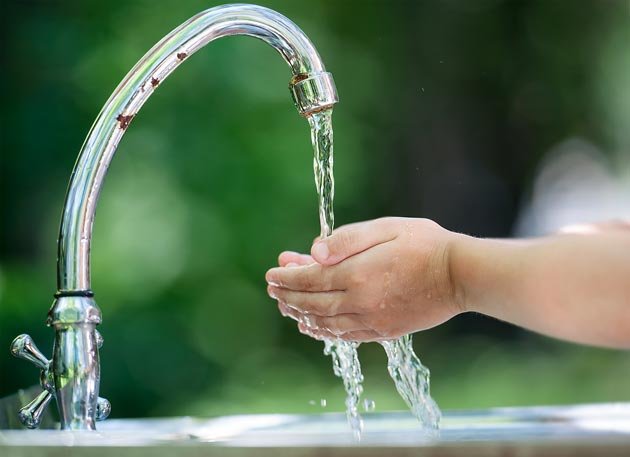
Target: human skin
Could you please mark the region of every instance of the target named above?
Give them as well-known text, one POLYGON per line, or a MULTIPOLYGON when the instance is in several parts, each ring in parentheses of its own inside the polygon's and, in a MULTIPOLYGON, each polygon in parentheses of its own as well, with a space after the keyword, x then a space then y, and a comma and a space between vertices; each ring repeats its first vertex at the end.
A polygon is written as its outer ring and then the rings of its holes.
POLYGON ((286 251, 279 256, 279 267, 270 269, 266 275, 269 296, 277 300, 281 314, 295 319, 301 332, 318 339, 333 338, 356 341, 383 341, 436 326, 463 312, 478 312, 550 336, 579 343, 630 349, 630 224, 619 222, 580 227, 546 237, 516 240, 480 239, 452 232, 427 219, 383 218, 339 227, 329 238, 314 241, 310 255, 286 251))

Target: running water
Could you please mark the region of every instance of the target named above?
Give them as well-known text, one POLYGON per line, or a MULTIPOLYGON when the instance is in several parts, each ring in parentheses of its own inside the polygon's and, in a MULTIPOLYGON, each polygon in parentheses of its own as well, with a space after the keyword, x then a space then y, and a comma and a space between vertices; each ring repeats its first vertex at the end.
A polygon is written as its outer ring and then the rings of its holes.
MULTIPOLYGON (((398 339, 381 343, 385 350, 388 358, 388 369, 398 392, 424 427, 432 429, 438 429, 441 415, 437 406, 430 396, 429 387, 429 370, 423 366, 413 350, 411 336, 407 335, 398 339)), ((333 199, 334 194, 332 108, 312 114, 308 118, 311 128, 311 136, 314 152, 314 168, 315 180, 319 201, 319 215, 322 239, 331 235, 334 225, 333 199)), ((363 422, 359 413, 360 398, 363 391, 363 378, 357 351, 359 343, 337 340, 324 340, 325 345, 324 354, 332 356, 334 374, 341 378, 346 392, 346 414, 354 436, 360 440, 363 422)))
POLYGON ((362 383, 364 379, 362 373, 357 351, 359 343, 344 341, 340 339, 334 340, 324 339, 324 354, 331 356, 333 363, 333 368, 334 374, 342 379, 346 395, 345 406, 346 404, 346 416, 354 437, 359 441, 363 428, 363 421, 359 412, 359 407, 360 397, 363 391, 362 383))
MULTIPOLYGON (((311 114, 308 118, 311 128, 311 136, 314 152, 314 173, 319 202, 320 235, 323 239, 332 233, 334 222, 333 201, 334 195, 333 152, 332 109, 311 114)), ((363 426, 363 422, 359 413, 359 407, 360 397, 363 391, 362 383, 363 379, 357 351, 358 343, 348 342, 339 339, 335 340, 325 339, 324 354, 332 357, 334 374, 342 379, 346 394, 346 412, 349 424, 356 439, 360 439, 363 426)))
POLYGON ((438 429, 441 417, 441 413, 437 405, 430 395, 430 372, 421 362, 413 350, 411 335, 406 335, 396 340, 386 341, 381 343, 385 350, 388 358, 388 371, 394 382, 398 392, 410 409, 412 413, 427 429, 438 429))

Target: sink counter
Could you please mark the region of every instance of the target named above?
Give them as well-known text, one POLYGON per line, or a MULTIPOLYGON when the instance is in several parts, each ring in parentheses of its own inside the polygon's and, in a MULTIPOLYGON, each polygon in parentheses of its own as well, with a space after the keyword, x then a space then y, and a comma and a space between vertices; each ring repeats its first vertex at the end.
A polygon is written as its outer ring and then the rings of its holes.
POLYGON ((79 455, 124 457, 173 455, 176 450, 178 456, 255 456, 259 457, 306 456, 530 456, 630 456, 630 404, 620 403, 547 407, 506 408, 446 412, 439 433, 424 430, 410 414, 401 412, 373 413, 365 415, 365 429, 361 440, 357 442, 352 435, 342 413, 312 415, 287 415, 275 414, 228 416, 215 418, 113 419, 99 424, 99 432, 64 432, 53 430, 0 430, 0 455, 4 457, 57 456, 69 457, 79 455))

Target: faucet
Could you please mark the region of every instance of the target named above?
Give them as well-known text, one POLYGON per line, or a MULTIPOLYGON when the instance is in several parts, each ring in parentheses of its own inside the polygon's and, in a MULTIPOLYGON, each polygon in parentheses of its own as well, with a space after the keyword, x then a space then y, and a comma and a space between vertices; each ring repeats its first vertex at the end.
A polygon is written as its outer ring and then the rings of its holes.
POLYGON ((37 349, 29 335, 20 335, 12 342, 11 351, 14 356, 33 362, 41 371, 40 382, 43 392, 20 410, 19 418, 27 428, 39 427, 43 411, 52 399, 56 398, 62 430, 96 430, 95 421, 106 419, 111 408, 108 401, 99 397, 100 370, 99 349, 104 341, 95 327, 101 323, 101 312, 95 301, 90 285, 90 248, 95 211, 103 181, 120 140, 138 111, 164 80, 191 55, 215 39, 231 35, 248 35, 264 41, 277 50, 290 67, 292 74, 289 89, 299 113, 305 117, 319 111, 331 109, 338 99, 332 75, 326 71, 319 55, 307 36, 291 21, 275 11, 255 5, 235 4, 211 8, 191 18, 162 39, 132 68, 115 90, 100 112, 82 147, 72 173, 65 201, 58 241, 57 291, 46 322, 55 332, 52 361, 48 359, 37 349))

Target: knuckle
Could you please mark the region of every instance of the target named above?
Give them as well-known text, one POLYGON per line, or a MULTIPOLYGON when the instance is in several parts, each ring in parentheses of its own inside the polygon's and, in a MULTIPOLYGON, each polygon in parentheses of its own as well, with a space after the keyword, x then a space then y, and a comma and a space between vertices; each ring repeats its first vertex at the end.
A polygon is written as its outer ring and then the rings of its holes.
POLYGON ((334 290, 335 278, 334 270, 330 268, 324 268, 322 271, 322 283, 323 287, 327 290, 334 290))
POLYGON ((383 217, 379 218, 374 221, 376 225, 380 226, 383 228, 388 228, 396 224, 400 221, 401 218, 397 217, 393 217, 389 216, 390 217, 383 217))
POLYGON ((304 275, 300 278, 299 285, 301 289, 309 291, 313 289, 314 285, 313 281, 312 280, 309 276, 305 275, 304 275))
POLYGON ((441 226, 436 222, 430 219, 426 218, 420 218, 417 222, 423 229, 428 230, 432 230, 441 229, 441 226))
POLYGON ((353 244, 355 237, 354 233, 349 230, 347 231, 340 231, 337 235, 332 237, 329 244, 330 254, 339 254, 345 252, 349 250, 353 244))
POLYGON ((312 278, 310 276, 307 271, 300 271, 296 273, 295 282, 297 287, 303 290, 309 290, 312 288, 313 284, 312 278))

